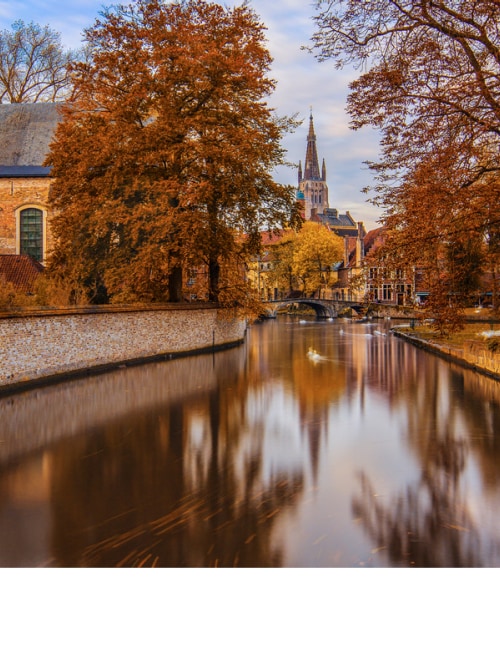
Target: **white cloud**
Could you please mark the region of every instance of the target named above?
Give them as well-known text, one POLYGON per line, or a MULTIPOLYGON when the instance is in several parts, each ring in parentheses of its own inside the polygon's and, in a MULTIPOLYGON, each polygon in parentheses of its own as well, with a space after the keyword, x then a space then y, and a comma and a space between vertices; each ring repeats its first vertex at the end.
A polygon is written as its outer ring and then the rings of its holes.
MULTIPOLYGON (((296 0, 285 3, 269 3, 265 0, 254 0, 252 5, 267 27, 268 47, 273 58, 272 77, 277 80, 277 86, 271 102, 279 115, 291 115, 298 113, 304 124, 283 141, 290 161, 296 163, 305 158, 310 106, 313 113, 319 160, 325 159, 327 170, 330 205, 342 211, 349 210, 355 219, 364 221, 368 228, 372 227, 381 213, 366 201, 367 197, 361 190, 373 184, 373 176, 364 163, 368 160, 374 160, 378 152, 378 137, 376 133, 368 129, 355 132, 349 128, 349 118, 345 110, 349 83, 357 74, 352 71, 335 69, 332 62, 320 62, 310 53, 300 48, 310 44, 310 38, 315 28, 312 18, 313 5, 296 0)), ((297 171, 281 167, 276 173, 276 178, 283 183, 297 185, 297 171)))

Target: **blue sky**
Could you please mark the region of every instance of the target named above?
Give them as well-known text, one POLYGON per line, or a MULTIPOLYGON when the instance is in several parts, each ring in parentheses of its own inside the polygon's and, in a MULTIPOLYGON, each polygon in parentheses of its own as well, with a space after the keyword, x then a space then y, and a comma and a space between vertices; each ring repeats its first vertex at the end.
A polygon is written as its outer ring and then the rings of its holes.
MULTIPOLYGON (((373 182, 372 176, 363 161, 376 159, 378 148, 376 133, 370 130, 353 131, 348 128, 349 120, 345 110, 349 81, 355 78, 356 72, 336 70, 332 62, 320 63, 310 54, 301 50, 301 46, 308 44, 314 29, 312 4, 306 0, 253 0, 250 4, 267 27, 268 47, 274 60, 272 74, 278 85, 271 103, 279 115, 292 115, 297 113, 304 123, 283 141, 290 161, 296 163, 305 158, 309 111, 312 106, 320 163, 324 157, 326 163, 330 205, 342 212, 349 210, 356 220, 362 220, 368 229, 373 228, 380 212, 366 201, 366 196, 360 190, 373 182)), ((102 7, 115 3, 96 0, 0 0, 0 28, 9 30, 13 21, 20 19, 49 26, 60 33, 63 44, 69 48, 79 48, 83 29, 92 25, 102 7)), ((297 185, 297 170, 281 168, 276 174, 277 181, 297 185)), ((242 4, 227 0, 226 5, 242 4)))

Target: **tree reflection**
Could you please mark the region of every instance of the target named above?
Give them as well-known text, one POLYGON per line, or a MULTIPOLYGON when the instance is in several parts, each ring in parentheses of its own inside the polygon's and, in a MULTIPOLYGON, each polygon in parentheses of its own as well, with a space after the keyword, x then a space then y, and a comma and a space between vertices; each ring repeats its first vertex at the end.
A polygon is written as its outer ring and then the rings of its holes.
POLYGON ((359 563, 360 537, 353 513, 362 527, 361 546, 369 537, 372 565, 459 566, 500 566, 499 533, 494 513, 500 494, 500 396, 498 383, 446 363, 380 331, 370 324, 318 323, 290 325, 285 322, 260 326, 245 346, 219 353, 124 369, 109 374, 21 394, 0 403, 2 418, 0 465, 0 556, 4 565, 209 567, 306 565, 337 566, 359 563), (390 496, 379 496, 381 480, 392 486, 390 496), (307 355, 310 346, 323 358, 316 364, 307 355))
POLYGON ((478 567, 495 563, 500 555, 500 543, 493 542, 488 547, 482 546, 479 528, 468 509, 466 498, 460 488, 460 477, 465 463, 465 443, 445 438, 436 445, 428 459, 418 483, 384 502, 378 495, 366 474, 360 473, 361 493, 353 498, 352 511, 374 544, 373 553, 381 553, 394 566, 403 565, 421 567, 478 567))
POLYGON ((209 393, 194 397, 190 402, 172 403, 146 413, 142 412, 106 426, 54 458, 52 464, 53 549, 55 566, 154 566, 158 567, 207 566, 281 566, 282 558, 280 548, 272 543, 273 526, 280 513, 293 505, 302 491, 303 477, 301 473, 279 473, 266 480, 263 475, 262 449, 254 446, 250 452, 241 450, 241 435, 247 427, 246 419, 229 422, 226 416, 244 414, 244 395, 218 386, 209 393), (198 446, 193 437, 194 431, 200 435, 198 446))

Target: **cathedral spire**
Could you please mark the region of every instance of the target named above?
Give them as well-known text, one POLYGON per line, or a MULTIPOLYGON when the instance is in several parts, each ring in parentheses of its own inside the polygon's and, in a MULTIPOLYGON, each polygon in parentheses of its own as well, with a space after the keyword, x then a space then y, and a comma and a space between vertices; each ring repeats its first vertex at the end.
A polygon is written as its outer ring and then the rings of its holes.
POLYGON ((309 130, 307 140, 307 144, 304 174, 304 180, 321 180, 318 158, 316 144, 316 137, 314 129, 312 110, 312 108, 310 114, 309 130))
POLYGON ((304 203, 304 215, 306 220, 315 219, 323 214, 323 212, 329 208, 328 195, 328 187, 326 181, 326 165, 323 159, 321 172, 320 170, 316 144, 316 136, 315 132, 312 111, 311 107, 309 122, 309 128, 307 138, 307 147, 304 168, 299 161, 298 179, 299 183, 299 192, 304 203))

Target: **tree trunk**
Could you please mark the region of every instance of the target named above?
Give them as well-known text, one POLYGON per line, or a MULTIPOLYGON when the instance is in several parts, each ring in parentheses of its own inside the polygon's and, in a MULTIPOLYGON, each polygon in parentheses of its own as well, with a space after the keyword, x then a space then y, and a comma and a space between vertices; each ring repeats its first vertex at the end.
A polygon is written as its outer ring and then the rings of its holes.
POLYGON ((168 301, 173 302, 182 302, 182 284, 183 280, 182 267, 178 266, 172 269, 169 275, 168 288, 168 301))
POLYGON ((218 302, 219 294, 220 267, 218 260, 212 258, 209 262, 209 268, 208 266, 209 274, 209 301, 218 302))

